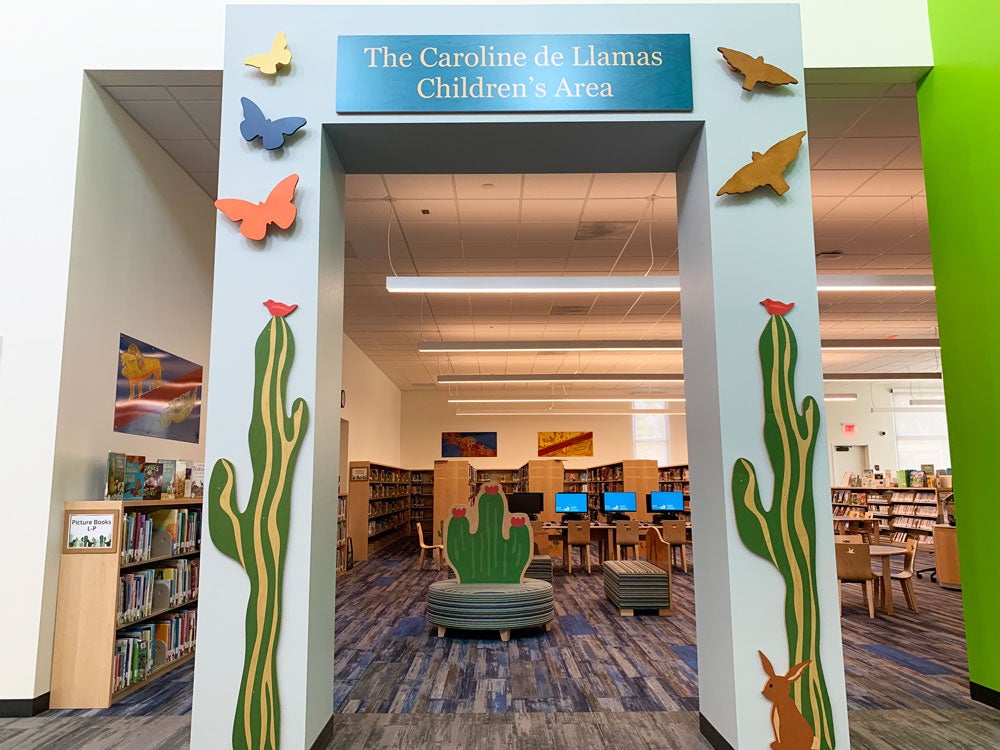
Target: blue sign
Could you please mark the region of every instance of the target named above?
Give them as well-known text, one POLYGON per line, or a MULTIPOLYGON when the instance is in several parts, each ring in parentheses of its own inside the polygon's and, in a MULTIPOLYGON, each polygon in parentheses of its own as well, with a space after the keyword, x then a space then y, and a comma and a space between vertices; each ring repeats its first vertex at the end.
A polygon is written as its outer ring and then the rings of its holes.
POLYGON ((380 36, 342 36, 338 37, 337 88, 337 111, 343 113, 424 112, 689 111, 693 109, 690 39, 688 34, 630 34, 622 35, 380 36))

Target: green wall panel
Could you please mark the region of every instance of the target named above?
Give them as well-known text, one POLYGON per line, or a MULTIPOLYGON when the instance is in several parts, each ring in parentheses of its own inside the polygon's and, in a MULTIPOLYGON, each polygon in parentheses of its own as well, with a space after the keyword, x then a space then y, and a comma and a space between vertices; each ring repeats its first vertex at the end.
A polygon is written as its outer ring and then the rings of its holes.
POLYGON ((1000 50, 995 33, 1000 24, 1000 4, 995 0, 928 0, 935 66, 918 87, 918 101, 927 188, 930 230, 951 450, 956 490, 959 543, 971 682, 1000 692, 1000 577, 996 576, 1000 565, 1000 491, 995 469, 1000 450, 1000 382, 1000 348, 995 345, 1000 323, 1000 239, 998 235, 998 200, 993 183, 1000 172, 1000 142, 996 139, 1000 116, 1000 50))

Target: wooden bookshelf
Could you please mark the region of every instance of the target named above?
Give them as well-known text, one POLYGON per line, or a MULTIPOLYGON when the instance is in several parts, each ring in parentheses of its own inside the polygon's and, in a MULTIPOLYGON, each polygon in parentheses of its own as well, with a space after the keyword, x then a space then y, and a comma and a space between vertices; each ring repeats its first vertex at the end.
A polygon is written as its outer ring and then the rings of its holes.
POLYGON ((407 535, 410 528, 410 498, 411 472, 406 469, 365 461, 354 461, 349 464, 350 479, 347 508, 347 527, 355 561, 365 561, 370 556, 407 535))
POLYGON ((688 463, 658 467, 658 491, 682 492, 684 497, 684 513, 690 513, 690 475, 688 463))
POLYGON ((347 571, 348 555, 348 519, 349 515, 348 506, 348 494, 339 494, 337 502, 337 525, 336 548, 336 564, 335 573, 338 577, 347 571))
POLYGON ((850 487, 831 487, 833 515, 865 515, 869 513, 880 522, 880 533, 889 537, 884 542, 903 547, 910 538, 917 538, 920 549, 933 550, 933 529, 940 516, 939 495, 952 492, 951 488, 939 490, 933 487, 850 487))
POLYGON ((142 537, 150 537, 145 549, 146 559, 126 561, 126 518, 129 513, 185 508, 200 509, 202 499, 179 498, 174 499, 134 501, 72 501, 65 504, 53 651, 50 706, 54 709, 105 708, 194 658, 194 642, 168 662, 164 657, 168 645, 155 640, 148 655, 153 665, 151 674, 124 687, 114 687, 116 641, 128 631, 173 613, 197 608, 196 580, 183 598, 172 603, 158 586, 153 586, 151 611, 124 623, 120 622, 118 607, 121 576, 165 567, 171 561, 198 559, 204 517, 190 541, 195 547, 171 552, 172 538, 168 532, 149 529, 142 537), (111 519, 108 546, 83 547, 70 546, 71 524, 87 518, 111 519))
POLYGON ((434 522, 434 470, 411 470, 410 499, 410 528, 411 534, 416 534, 416 526, 419 522, 425 535, 425 542, 431 543, 430 536, 434 522))
MULTIPOLYGON (((636 492, 637 511, 628 515, 636 521, 652 521, 652 515, 646 511, 645 500, 646 494, 659 489, 659 479, 658 468, 655 461, 647 459, 632 459, 610 464, 588 468, 586 472, 586 482, 581 483, 568 482, 564 477, 564 485, 567 491, 588 492, 588 508, 593 513, 599 513, 601 493, 617 491, 636 492), (575 484, 580 489, 569 489, 570 484, 575 484)), ((567 473, 578 474, 576 470, 567 473)))
POLYGON ((433 492, 434 502, 433 529, 435 543, 439 543, 440 539, 437 535, 438 530, 450 513, 450 508, 454 505, 468 505, 478 488, 476 484, 476 473, 467 460, 455 459, 435 460, 434 465, 434 481, 433 492))

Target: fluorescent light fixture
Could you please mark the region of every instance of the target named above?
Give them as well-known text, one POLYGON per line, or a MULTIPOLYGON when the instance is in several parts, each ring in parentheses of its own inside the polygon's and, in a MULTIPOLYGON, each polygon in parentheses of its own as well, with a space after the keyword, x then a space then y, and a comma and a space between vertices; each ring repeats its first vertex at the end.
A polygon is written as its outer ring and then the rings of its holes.
POLYGON ((591 411, 546 411, 524 412, 515 411, 511 412, 456 412, 456 416, 579 416, 617 416, 658 413, 670 416, 681 415, 686 415, 686 412, 640 411, 597 412, 591 411))
POLYGON ((915 407, 940 406, 944 406, 945 402, 944 398, 916 398, 909 400, 909 405, 915 407))
POLYGON ((821 341, 821 347, 823 351, 873 351, 920 350, 940 350, 940 344, 938 339, 886 339, 872 340, 833 339, 821 341))
POLYGON ((878 276, 858 275, 820 275, 818 279, 818 284, 817 288, 819 292, 871 292, 894 291, 935 291, 935 286, 932 275, 882 275, 878 276))
POLYGON ((582 398, 564 397, 542 398, 524 398, 472 399, 449 399, 447 403, 554 403, 622 403, 645 402, 672 402, 681 403, 685 402, 685 398, 675 396, 667 397, 645 396, 640 397, 626 398, 582 398))
POLYGON ((924 407, 874 407, 869 410, 873 413, 923 413, 946 412, 943 407, 930 408, 924 407))
POLYGON ((857 401, 857 394, 853 393, 846 393, 842 394, 824 394, 824 401, 829 402, 842 402, 857 401))
POLYGON ((571 383, 586 382, 679 382, 683 381, 683 374, 624 374, 620 375, 608 374, 524 374, 460 375, 439 375, 437 381, 439 385, 450 384, 489 383, 548 383, 567 382, 571 383))
POLYGON ((879 373, 857 374, 846 373, 842 374, 832 373, 826 373, 823 377, 823 382, 862 382, 887 381, 942 380, 942 374, 931 372, 907 372, 903 373, 879 373))
POLYGON ((457 341, 419 342, 418 351, 426 353, 447 353, 464 352, 468 353, 519 352, 538 352, 553 351, 558 352, 595 351, 682 351, 682 342, 678 340, 639 340, 597 341, 570 340, 566 341, 457 341))
POLYGON ((673 276, 588 276, 583 277, 559 276, 532 277, 528 276, 502 277, 474 277, 458 276, 436 277, 429 276, 417 277, 386 276, 386 290, 391 293, 448 294, 554 294, 577 293, 676 293, 680 291, 679 277, 673 276))

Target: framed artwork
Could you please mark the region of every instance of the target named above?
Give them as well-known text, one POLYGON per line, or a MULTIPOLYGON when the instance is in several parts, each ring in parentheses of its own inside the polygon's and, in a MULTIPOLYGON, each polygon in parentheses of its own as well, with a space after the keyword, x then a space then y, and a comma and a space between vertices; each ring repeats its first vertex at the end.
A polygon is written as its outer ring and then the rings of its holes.
POLYGON ((442 432, 442 457, 497 457, 497 432, 442 432))
POLYGON ((539 431, 537 443, 539 457, 589 457, 594 455, 593 440, 593 432, 556 431, 544 432, 539 431))
POLYGON ((114 417, 114 431, 194 443, 200 441, 200 399, 203 376, 202 366, 182 358, 122 333, 120 337, 117 362, 117 380, 114 417))

